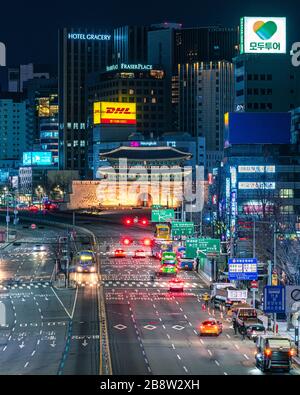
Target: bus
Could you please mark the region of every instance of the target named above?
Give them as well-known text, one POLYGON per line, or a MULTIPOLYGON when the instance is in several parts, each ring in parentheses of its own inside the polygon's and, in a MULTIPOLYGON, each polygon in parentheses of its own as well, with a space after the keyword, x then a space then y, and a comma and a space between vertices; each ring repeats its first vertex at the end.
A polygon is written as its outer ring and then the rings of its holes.
POLYGON ((177 258, 176 253, 172 252, 163 252, 161 260, 161 266, 159 270, 159 274, 174 275, 176 275, 178 270, 177 265, 177 258))
POLYGON ((160 240, 169 240, 171 239, 171 235, 170 228, 168 224, 156 224, 155 233, 154 238, 160 240))
POLYGON ((77 252, 79 253, 75 256, 75 271, 79 273, 87 272, 88 273, 95 273, 96 271, 96 260, 95 253, 91 250, 84 250, 84 251, 77 252))

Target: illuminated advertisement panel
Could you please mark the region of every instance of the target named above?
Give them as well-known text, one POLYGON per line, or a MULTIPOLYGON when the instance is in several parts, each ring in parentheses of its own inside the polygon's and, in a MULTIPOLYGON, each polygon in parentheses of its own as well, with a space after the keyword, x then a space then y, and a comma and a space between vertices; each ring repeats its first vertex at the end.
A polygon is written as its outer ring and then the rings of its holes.
POLYGON ((242 17, 240 25, 240 53, 243 53, 286 54, 286 17, 242 17))
POLYGON ((50 166, 53 164, 52 153, 51 151, 42 151, 40 152, 24 152, 23 155, 23 166, 29 166, 33 165, 44 166, 50 166))
POLYGON ((238 184, 238 188, 241 189, 266 189, 268 190, 275 189, 275 182, 239 182, 238 184))
POLYGON ((254 166, 248 165, 250 166, 238 166, 238 172, 241 173, 275 173, 275 166, 272 165, 268 166, 254 166))
POLYGON ((95 125, 99 125, 104 124, 109 125, 136 125, 136 103, 129 103, 107 102, 95 102, 94 105, 93 116, 95 125))

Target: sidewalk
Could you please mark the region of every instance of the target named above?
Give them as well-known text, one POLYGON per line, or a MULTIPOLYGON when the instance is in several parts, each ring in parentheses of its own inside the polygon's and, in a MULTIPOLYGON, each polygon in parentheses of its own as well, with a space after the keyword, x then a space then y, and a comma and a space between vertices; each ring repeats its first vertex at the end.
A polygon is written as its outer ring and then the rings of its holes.
MULTIPOLYGON (((287 323, 285 322, 277 322, 278 326, 278 335, 289 338, 294 344, 295 340, 295 333, 294 328, 288 331, 287 330, 287 323)), ((258 320, 259 318, 267 329, 268 326, 268 316, 264 315, 262 311, 258 309, 258 320)), ((200 270, 196 273, 208 286, 209 287, 212 282, 210 280, 207 275, 200 270)), ((293 357, 293 362, 299 366, 300 366, 300 355, 293 357)), ((271 331, 267 331, 268 334, 273 334, 273 332, 271 331)), ((271 321, 271 325, 273 325, 273 321, 271 321)))

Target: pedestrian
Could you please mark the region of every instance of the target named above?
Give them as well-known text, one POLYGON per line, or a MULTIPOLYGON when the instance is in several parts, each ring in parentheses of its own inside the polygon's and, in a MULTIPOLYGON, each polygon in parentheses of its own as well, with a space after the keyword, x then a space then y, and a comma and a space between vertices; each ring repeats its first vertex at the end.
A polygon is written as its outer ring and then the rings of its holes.
POLYGON ((236 336, 237 332, 237 326, 236 319, 233 319, 233 328, 236 336))
POLYGON ((242 340, 245 340, 246 334, 246 327, 244 321, 240 329, 240 332, 242 336, 242 340))
POLYGON ((196 272, 198 272, 199 266, 200 260, 199 262, 199 257, 197 257, 196 260, 196 272))

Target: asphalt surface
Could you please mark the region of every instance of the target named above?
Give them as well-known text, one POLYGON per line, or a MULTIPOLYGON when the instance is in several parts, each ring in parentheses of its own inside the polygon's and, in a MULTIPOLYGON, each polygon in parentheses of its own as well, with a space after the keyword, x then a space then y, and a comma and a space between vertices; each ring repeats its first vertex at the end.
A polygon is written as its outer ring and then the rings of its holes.
MULTIPOLYGON (((30 230, 22 230, 21 246, 10 245, 0 251, 0 302, 6 306, 6 324, 0 328, 0 374, 99 374, 99 340, 98 289, 103 285, 107 317, 108 331, 113 374, 206 375, 263 375, 254 365, 254 343, 234 334, 230 319, 213 309, 203 310, 201 295, 209 289, 196 272, 181 272, 177 275, 184 280, 184 292, 169 292, 168 278, 162 277, 151 281, 151 276, 159 266, 159 262, 152 257, 140 258, 116 258, 112 256, 115 249, 122 246, 121 240, 125 235, 133 240, 132 244, 124 249, 131 253, 137 249, 148 249, 142 246, 142 239, 154 235, 151 227, 136 226, 126 227, 121 224, 124 214, 105 217, 76 219, 77 224, 93 231, 97 236, 100 252, 100 274, 79 274, 71 276, 77 286, 72 289, 59 289, 52 284, 55 255, 51 243, 63 230, 46 228, 33 234, 30 230), (225 329, 219 337, 200 337, 197 332, 201 322, 213 316, 222 321, 225 329), (48 250, 43 254, 34 254, 32 250, 35 243, 44 244, 48 250)), ((290 375, 300 374, 299 368, 295 365, 290 375)))

